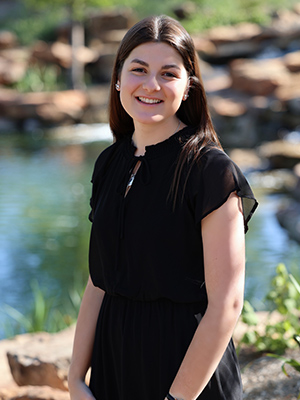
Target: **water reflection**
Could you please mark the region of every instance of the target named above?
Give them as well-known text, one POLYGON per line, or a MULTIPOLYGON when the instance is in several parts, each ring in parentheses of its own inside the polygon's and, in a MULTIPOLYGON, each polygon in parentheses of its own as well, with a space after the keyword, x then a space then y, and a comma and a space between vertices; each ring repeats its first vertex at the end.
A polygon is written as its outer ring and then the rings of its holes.
MULTIPOLYGON (((33 137, 7 136, 0 138, 0 307, 4 304, 8 304, 23 312, 30 307, 32 299, 31 281, 35 278, 51 297, 55 294, 58 306, 64 302, 69 290, 74 284, 74 280, 85 281, 87 276, 87 261, 90 224, 87 218, 89 211, 89 199, 91 191, 90 179, 95 159, 100 152, 109 142, 92 142, 81 144, 68 144, 68 138, 62 142, 47 138, 42 133, 33 137)), ((247 264, 246 297, 259 308, 263 307, 262 300, 269 288, 270 279, 273 275, 277 264, 284 261, 291 270, 297 270, 300 250, 299 245, 289 239, 287 234, 279 225, 274 215, 280 197, 267 195, 261 192, 258 188, 254 188, 257 193, 260 206, 251 223, 247 239, 247 264)), ((0 339, 4 334, 3 325, 7 318, 0 309, 0 339)))
MULTIPOLYGON (((89 199, 91 191, 90 179, 95 157, 108 143, 97 143, 86 145, 57 146, 51 145, 46 147, 44 142, 40 140, 39 147, 35 141, 30 149, 28 140, 16 147, 5 137, 0 144, 0 260, 0 305, 8 304, 23 312, 29 307, 32 296, 30 282, 34 279, 38 279, 40 286, 63 301, 75 280, 85 281, 87 274, 87 258, 90 223, 87 218, 89 211, 89 199)), ((1 329, 5 314, 0 309, 0 337, 4 335, 1 329)))
POLYGON ((262 309, 266 306, 263 302, 265 294, 268 292, 271 278, 274 276, 276 266, 280 263, 284 263, 290 271, 299 279, 299 270, 300 248, 299 244, 289 238, 288 233, 280 227, 275 215, 279 204, 284 196, 276 194, 263 194, 257 187, 257 195, 260 205, 251 223, 251 228, 247 234, 246 239, 247 246, 246 291, 246 296, 257 309, 262 309))

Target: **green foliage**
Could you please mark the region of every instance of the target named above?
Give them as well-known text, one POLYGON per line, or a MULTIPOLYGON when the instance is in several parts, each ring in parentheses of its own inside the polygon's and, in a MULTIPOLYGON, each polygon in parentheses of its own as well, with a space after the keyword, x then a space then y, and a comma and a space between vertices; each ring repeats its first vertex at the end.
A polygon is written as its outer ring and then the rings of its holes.
MULTIPOLYGON (((260 334, 256 328, 249 329, 242 339, 241 343, 253 346, 259 351, 266 351, 278 354, 283 354, 288 347, 295 347, 295 342, 294 338, 298 336, 300 332, 299 318, 300 304, 300 288, 298 283, 294 277, 288 273, 286 268, 283 264, 279 264, 276 269, 276 274, 271 283, 271 291, 266 295, 266 300, 269 306, 270 317, 273 311, 277 311, 281 317, 279 321, 275 323, 268 322, 264 328, 264 333, 260 334)), ((242 321, 251 327, 256 327, 257 321, 255 318, 255 311, 249 303, 245 301, 242 317, 242 321)))
MULTIPOLYGON (((167 14, 173 16, 173 10, 177 7, 182 5, 182 2, 178 0, 153 0, 150 2, 143 2, 140 0, 54 0, 50 2, 47 0, 25 0, 18 8, 11 17, 1 22, 2 29, 9 29, 15 32, 19 38, 21 44, 27 45, 38 39, 48 40, 53 39, 56 26, 69 18, 82 21, 91 9, 101 10, 107 8, 113 8, 128 7, 134 10, 138 18, 153 14, 167 14)), ((272 13, 279 9, 290 8, 299 1, 297 0, 287 0, 283 2, 280 0, 189 0, 195 4, 196 10, 187 20, 182 21, 183 24, 191 33, 198 32, 217 26, 224 25, 231 25, 243 22, 251 22, 265 25, 270 22, 272 13)))
POLYGON ((257 23, 263 25, 270 23, 272 13, 276 10, 285 8, 286 9, 291 7, 298 2, 295 0, 287 0, 283 2, 276 0, 212 0, 194 0, 197 6, 198 11, 194 13, 192 18, 184 24, 190 32, 197 32, 211 28, 215 26, 228 25, 232 25, 244 22, 248 22, 257 23))
MULTIPOLYGON (((83 20, 86 17, 87 7, 106 7, 111 5, 111 1, 107 0, 51 0, 51 8, 63 9, 67 10, 72 19, 79 21, 83 20)), ((49 9, 49 0, 25 0, 25 4, 29 7, 33 9, 38 9, 40 10, 49 9)))
POLYGON ((282 368, 282 370, 287 377, 289 377, 289 375, 286 370, 285 366, 288 365, 289 365, 295 369, 296 371, 300 372, 300 362, 297 361, 297 360, 284 357, 273 354, 268 354, 269 357, 271 357, 279 359, 283 361, 282 368))
POLYGON ((66 85, 62 78, 61 79, 60 70, 57 66, 51 65, 43 65, 45 66, 37 65, 33 65, 27 69, 24 77, 12 87, 16 89, 20 92, 33 92, 50 91, 61 90, 66 89, 66 85))
POLYGON ((22 3, 17 8, 13 15, 9 16, 4 20, 0 20, 2 30, 10 30, 16 34, 21 45, 27 46, 31 44, 36 40, 54 41, 55 37, 55 30, 59 24, 66 20, 67 16, 66 10, 64 9, 50 7, 46 10, 34 10, 24 6, 22 3))
POLYGON ((4 305, 3 310, 10 319, 10 323, 6 323, 4 330, 7 338, 17 334, 39 332, 43 331, 55 333, 69 326, 75 322, 80 308, 82 294, 83 290, 78 288, 79 286, 79 282, 75 282, 73 288, 68 292, 68 297, 63 304, 57 304, 55 297, 49 297, 45 295, 45 290, 42 290, 37 281, 33 281, 31 285, 33 296, 33 302, 32 306, 28 312, 23 314, 14 308, 8 305, 4 305))

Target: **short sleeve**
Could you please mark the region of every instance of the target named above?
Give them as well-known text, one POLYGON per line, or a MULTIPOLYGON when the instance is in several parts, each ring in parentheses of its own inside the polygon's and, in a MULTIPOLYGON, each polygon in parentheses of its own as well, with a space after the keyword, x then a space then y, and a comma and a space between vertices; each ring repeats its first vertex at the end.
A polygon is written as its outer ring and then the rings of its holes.
POLYGON ((247 180, 237 165, 222 151, 218 149, 210 149, 200 158, 200 184, 198 188, 196 199, 196 222, 200 222, 202 219, 225 203, 229 197, 231 193, 235 192, 242 199, 245 233, 248 229, 248 223, 258 205, 250 186, 247 180))

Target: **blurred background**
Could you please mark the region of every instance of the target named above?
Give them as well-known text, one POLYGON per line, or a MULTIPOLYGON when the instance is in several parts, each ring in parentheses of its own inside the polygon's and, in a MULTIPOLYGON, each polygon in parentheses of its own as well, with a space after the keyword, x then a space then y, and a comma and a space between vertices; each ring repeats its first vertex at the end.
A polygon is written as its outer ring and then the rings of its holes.
POLYGON ((300 2, 288 0, 234 0, 152 1, 128 0, 51 0, 1 0, 0 5, 0 339, 27 331, 45 330, 51 332, 62 329, 75 321, 88 273, 88 249, 90 225, 88 218, 93 165, 98 155, 112 141, 106 110, 112 65, 119 43, 127 29, 144 16, 163 13, 179 19, 193 37, 200 58, 202 73, 214 124, 226 151, 243 170, 251 184, 260 204, 246 236, 247 245, 246 298, 259 311, 269 307, 265 301, 277 265, 282 262, 299 282, 300 236, 300 183, 300 2))

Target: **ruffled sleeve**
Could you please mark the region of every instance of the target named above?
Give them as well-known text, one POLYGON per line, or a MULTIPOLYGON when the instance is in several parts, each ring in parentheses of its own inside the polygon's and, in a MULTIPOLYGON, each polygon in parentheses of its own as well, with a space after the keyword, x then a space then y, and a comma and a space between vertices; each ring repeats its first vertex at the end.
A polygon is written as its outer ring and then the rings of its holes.
POLYGON ((196 211, 195 215, 197 224, 209 214, 224 204, 229 197, 231 193, 235 192, 242 200, 245 233, 248 229, 248 224, 258 204, 247 180, 237 165, 222 151, 218 149, 210 149, 200 158, 200 184, 198 187, 196 198, 196 211))

